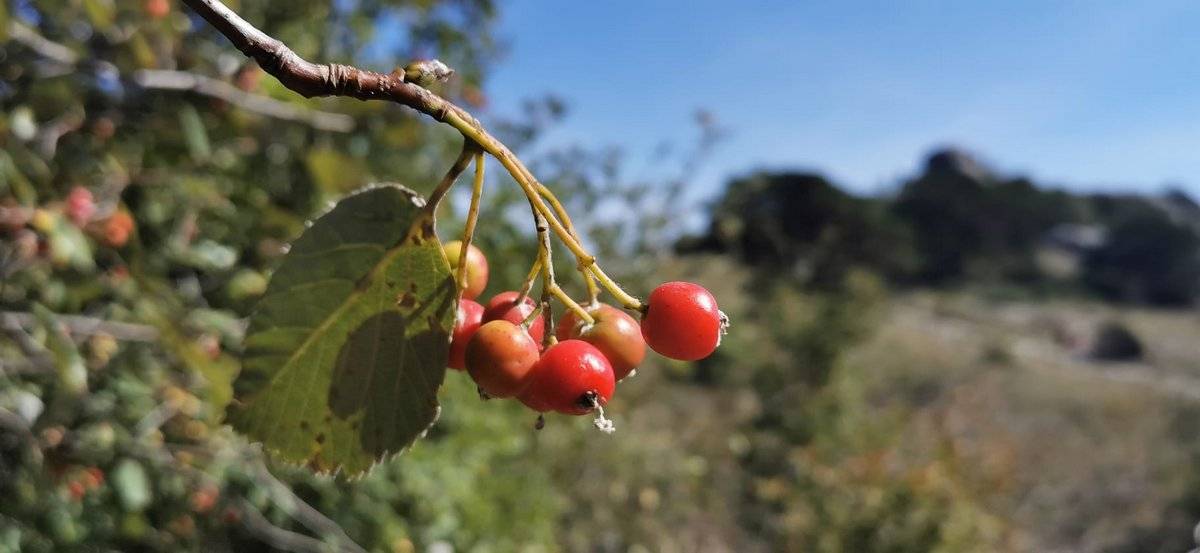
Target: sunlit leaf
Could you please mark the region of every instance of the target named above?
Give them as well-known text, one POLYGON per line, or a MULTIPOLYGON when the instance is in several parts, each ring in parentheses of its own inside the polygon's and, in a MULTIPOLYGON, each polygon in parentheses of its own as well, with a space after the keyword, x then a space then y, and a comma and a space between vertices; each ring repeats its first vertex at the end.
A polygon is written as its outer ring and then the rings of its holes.
POLYGON ((251 320, 246 340, 243 370, 235 383, 235 398, 227 417, 236 429, 257 440, 286 461, 304 463, 318 471, 358 474, 408 446, 434 422, 439 410, 436 395, 444 376, 450 331, 455 313, 455 288, 430 219, 422 216, 422 201, 411 190, 386 185, 351 195, 322 217, 297 240, 273 277, 251 320))
POLYGON ((92 24, 101 29, 107 29, 113 24, 115 16, 115 6, 112 0, 84 0, 83 4, 88 17, 92 24))

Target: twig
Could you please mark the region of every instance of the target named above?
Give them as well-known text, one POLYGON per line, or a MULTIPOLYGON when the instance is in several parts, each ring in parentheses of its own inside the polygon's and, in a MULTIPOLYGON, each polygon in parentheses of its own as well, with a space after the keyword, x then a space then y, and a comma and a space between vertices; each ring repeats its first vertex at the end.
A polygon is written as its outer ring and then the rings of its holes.
MULTIPOLYGON (((7 313, 0 313, 0 330, 4 330, 15 343, 25 356, 31 368, 55 367, 50 353, 33 339, 27 332, 25 326, 21 324, 20 319, 13 314, 7 313)), ((28 316, 30 321, 35 321, 30 314, 20 314, 28 316)))
POLYGON ((176 415, 179 411, 177 406, 169 402, 165 402, 160 404, 149 412, 136 424, 135 428, 134 435, 140 438, 144 438, 154 431, 159 429, 176 415))
POLYGON ((261 484, 287 499, 291 504, 285 509, 294 519, 314 533, 337 538, 342 545, 342 550, 351 553, 366 553, 365 549, 360 546, 335 522, 296 495, 291 488, 273 476, 262 461, 262 455, 259 451, 254 462, 256 478, 261 484))
POLYGON ((33 50, 43 57, 65 65, 74 65, 80 62, 80 57, 74 50, 45 38, 38 33, 34 29, 16 21, 10 21, 8 28, 9 38, 33 50))
POLYGON ((427 62, 410 65, 408 69, 385 74, 340 64, 319 64, 303 59, 285 44, 260 30, 242 18, 219 0, 184 0, 184 2, 226 37, 240 51, 257 62, 265 71, 278 79, 286 87, 306 97, 325 96, 342 96, 365 100, 387 100, 407 106, 453 127, 499 161, 522 189, 535 210, 544 217, 552 230, 576 258, 581 269, 588 269, 599 282, 628 309, 641 309, 641 302, 624 291, 598 267, 595 259, 572 234, 542 197, 524 164, 501 142, 485 131, 480 122, 463 109, 429 91, 421 85, 429 74, 437 74, 441 63, 427 62))
POLYGON ((307 536, 275 526, 268 520, 248 501, 243 500, 240 502, 243 526, 262 541, 278 549, 300 553, 328 553, 329 549, 328 544, 307 536))
POLYGON ((42 155, 51 159, 56 153, 59 140, 64 136, 81 128, 84 122, 84 117, 81 113, 73 111, 57 118, 43 126, 37 134, 37 142, 42 155))
MULTIPOLYGON (((465 139, 460 153, 456 160, 443 178, 431 193, 427 201, 425 209, 431 214, 435 212, 441 201, 469 164, 476 151, 478 151, 478 146, 465 139)), ((465 256, 465 248, 461 255, 465 256)))
MULTIPOLYGON (((111 336, 116 339, 125 341, 152 342, 158 340, 159 332, 154 327, 140 324, 109 321, 91 317, 72 315, 55 315, 56 320, 65 325, 71 334, 92 335, 102 334, 111 336)), ((21 312, 0 312, 0 327, 7 328, 30 329, 38 326, 38 320, 33 314, 21 312)))
POLYGON ((36 441, 31 429, 32 422, 27 420, 20 415, 5 408, 0 408, 0 427, 7 428, 20 434, 25 438, 32 442, 36 441))
MULTIPOLYGON (((335 132, 350 132, 355 126, 355 120, 347 115, 304 108, 261 95, 253 94, 242 90, 225 81, 190 72, 169 70, 140 70, 133 73, 131 81, 145 89, 187 91, 221 100, 249 112, 277 119, 303 123, 319 130, 335 132)), ((83 58, 72 49, 43 37, 35 29, 13 20, 9 25, 9 35, 11 39, 31 49, 40 56, 66 66, 75 66, 84 62, 83 58)), ((79 127, 77 123, 74 127, 67 126, 43 140, 43 149, 52 153, 58 137, 79 127)), ((99 63, 114 72, 116 67, 106 62, 99 63)))
POLYGON ((26 374, 35 374, 46 373, 55 370, 55 366, 49 358, 43 357, 38 358, 16 359, 0 359, 0 375, 12 376, 26 374))
POLYGON ((225 81, 189 72, 169 70, 138 70, 133 75, 133 81, 144 88, 152 89, 189 91, 224 101, 246 111, 277 119, 305 123, 317 129, 335 132, 348 132, 354 129, 355 123, 353 118, 347 115, 303 108, 267 97, 246 92, 225 81))

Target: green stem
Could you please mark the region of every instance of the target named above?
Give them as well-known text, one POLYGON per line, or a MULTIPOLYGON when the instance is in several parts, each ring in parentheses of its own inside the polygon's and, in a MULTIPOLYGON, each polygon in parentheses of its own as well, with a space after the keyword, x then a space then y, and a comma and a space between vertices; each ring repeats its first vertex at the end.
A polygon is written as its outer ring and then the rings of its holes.
POLYGON ((482 151, 474 154, 475 172, 469 209, 467 214, 456 272, 460 291, 467 288, 466 260, 473 238, 478 217, 484 179, 485 159, 482 151))
MULTIPOLYGON (((557 285, 553 268, 553 262, 550 237, 546 225, 546 218, 541 214, 535 211, 534 216, 539 243, 539 258, 542 262, 543 272, 543 296, 552 295, 562 301, 566 307, 572 310, 582 320, 589 324, 594 324, 594 318, 557 285)), ((544 301, 549 298, 543 297, 544 301)))
POLYGON ((428 214, 433 215, 442 200, 455 183, 470 162, 472 158, 478 150, 472 141, 464 137, 464 142, 459 155, 451 167, 443 178, 430 194, 425 209, 428 214))

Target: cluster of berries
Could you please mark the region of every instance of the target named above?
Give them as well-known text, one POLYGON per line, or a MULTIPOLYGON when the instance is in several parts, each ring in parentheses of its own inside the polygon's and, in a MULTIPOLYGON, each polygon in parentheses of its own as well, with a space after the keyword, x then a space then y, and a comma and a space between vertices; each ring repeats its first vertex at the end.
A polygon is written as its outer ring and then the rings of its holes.
MULTIPOLYGON (((61 223, 67 223, 84 231, 105 245, 115 248, 123 247, 135 231, 136 225, 131 215, 117 205, 110 204, 101 209, 89 188, 75 185, 63 200, 51 202, 41 206, 29 207, 18 205, 13 198, 6 198, 0 201, 0 237, 12 242, 16 259, 27 260, 42 256, 58 259, 70 256, 65 253, 52 251, 52 236, 62 230, 61 223)), ((69 247, 69 244, 60 243, 60 247, 69 247)))
MULTIPOLYGON (((639 321, 621 309, 598 302, 583 306, 595 321, 589 324, 574 311, 568 310, 557 323, 548 341, 543 317, 534 315, 538 304, 526 294, 509 290, 493 296, 485 306, 475 301, 486 287, 488 276, 487 259, 473 244, 468 248, 465 266, 467 284, 459 303, 448 363, 452 369, 466 370, 487 398, 515 398, 534 411, 582 415, 598 410, 612 398, 616 382, 631 374, 644 359, 647 345, 661 355, 680 360, 699 360, 713 353, 728 323, 712 295, 700 285, 684 282, 669 282, 656 287, 642 307, 639 321)), ((457 267, 463 244, 456 240, 443 246, 452 267, 457 267)))

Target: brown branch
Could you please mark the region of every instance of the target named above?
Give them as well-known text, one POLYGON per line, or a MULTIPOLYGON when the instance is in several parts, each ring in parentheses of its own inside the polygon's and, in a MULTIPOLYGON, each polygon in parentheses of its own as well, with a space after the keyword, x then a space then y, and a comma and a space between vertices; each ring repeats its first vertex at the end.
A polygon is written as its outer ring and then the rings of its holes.
POLYGON ((400 70, 387 74, 370 71, 339 64, 316 64, 302 58, 282 42, 269 36, 246 21, 218 0, 184 0, 184 2, 231 41, 236 48, 259 64, 263 70, 275 77, 286 87, 306 97, 327 96, 344 96, 363 100, 384 99, 406 105, 444 122, 450 110, 464 116, 465 112, 415 83, 406 81, 405 72, 400 70))
POLYGON ((463 109, 429 91, 421 85, 444 77, 449 72, 442 63, 434 61, 411 63, 406 69, 384 74, 339 64, 318 64, 303 59, 286 45, 261 31, 243 19, 218 0, 182 0, 232 42, 234 46, 288 88, 306 97, 323 96, 342 96, 365 100, 388 100, 407 106, 451 126, 498 160, 522 189, 536 211, 542 215, 556 235, 573 254, 580 269, 590 271, 604 288, 629 309, 640 309, 643 303, 627 293, 600 268, 595 259, 564 224, 569 219, 563 219, 548 207, 539 190, 541 186, 521 161, 501 142, 489 134, 476 119, 463 109))
POLYGON ((536 181, 526 167, 505 145, 485 131, 480 122, 463 109, 429 91, 418 84, 446 76, 448 69, 436 60, 411 64, 407 69, 385 74, 339 64, 316 64, 302 58, 282 42, 269 36, 246 21, 218 0, 182 0, 231 41, 236 48, 259 64, 262 69, 276 78, 286 87, 306 97, 325 96, 342 96, 365 100, 387 100, 407 106, 453 127, 499 161, 523 189, 536 209, 544 214, 557 234, 580 261, 581 266, 592 266, 594 260, 548 208, 536 191, 536 181))

